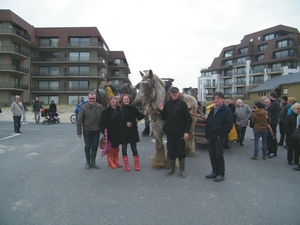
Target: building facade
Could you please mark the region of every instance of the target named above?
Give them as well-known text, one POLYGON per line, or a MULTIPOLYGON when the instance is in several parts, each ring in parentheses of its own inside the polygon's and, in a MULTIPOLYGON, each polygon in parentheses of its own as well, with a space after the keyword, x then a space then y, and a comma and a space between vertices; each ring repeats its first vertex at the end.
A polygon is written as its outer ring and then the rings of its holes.
POLYGON ((118 88, 124 83, 132 83, 129 76, 130 70, 124 51, 111 51, 104 39, 96 27, 75 27, 53 28, 35 28, 10 10, 0 10, 0 105, 10 105, 16 94, 30 102, 37 97, 45 104, 49 104, 53 100, 58 104, 76 104, 81 96, 86 97, 90 91, 104 87, 107 79, 112 80, 112 84, 118 88))
POLYGON ((270 28, 250 34, 244 36, 240 44, 228 46, 223 48, 219 56, 214 59, 210 67, 200 70, 201 75, 198 79, 198 87, 199 91, 198 98, 201 101, 212 101, 214 91, 222 91, 226 98, 236 98, 249 99, 249 91, 254 88, 262 84, 268 80, 280 76, 298 72, 300 71, 300 34, 298 29, 282 25, 279 25, 274 27, 270 28))

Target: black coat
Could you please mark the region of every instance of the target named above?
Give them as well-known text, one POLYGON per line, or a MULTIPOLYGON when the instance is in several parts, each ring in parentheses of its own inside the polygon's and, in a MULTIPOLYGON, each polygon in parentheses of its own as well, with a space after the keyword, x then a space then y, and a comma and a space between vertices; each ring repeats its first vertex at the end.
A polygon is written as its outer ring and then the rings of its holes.
POLYGON ((284 125, 286 137, 286 142, 288 146, 297 146, 298 144, 298 142, 291 139, 291 137, 296 128, 297 118, 298 115, 297 114, 293 112, 292 114, 288 115, 286 119, 285 120, 284 125))
POLYGON ((140 141, 139 137, 137 124, 137 120, 140 120, 144 118, 144 115, 138 111, 138 110, 135 106, 129 105, 125 105, 121 110, 120 128, 119 133, 119 143, 135 143, 140 141), (127 122, 131 122, 132 126, 131 127, 127 127, 127 122))
POLYGON ((110 141, 113 147, 118 147, 119 145, 119 132, 120 128, 121 112, 120 107, 115 108, 117 109, 111 109, 113 108, 109 107, 105 109, 104 110, 101 117, 100 124, 102 133, 104 134, 104 130, 107 129, 108 140, 110 141))

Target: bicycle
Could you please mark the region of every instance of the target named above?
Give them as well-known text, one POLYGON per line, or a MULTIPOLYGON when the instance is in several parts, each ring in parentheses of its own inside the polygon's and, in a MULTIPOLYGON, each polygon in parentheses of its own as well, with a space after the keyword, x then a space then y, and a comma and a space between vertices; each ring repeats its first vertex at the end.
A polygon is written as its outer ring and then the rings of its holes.
POLYGON ((76 124, 76 120, 77 122, 76 118, 76 114, 75 113, 71 115, 70 118, 71 123, 76 124))

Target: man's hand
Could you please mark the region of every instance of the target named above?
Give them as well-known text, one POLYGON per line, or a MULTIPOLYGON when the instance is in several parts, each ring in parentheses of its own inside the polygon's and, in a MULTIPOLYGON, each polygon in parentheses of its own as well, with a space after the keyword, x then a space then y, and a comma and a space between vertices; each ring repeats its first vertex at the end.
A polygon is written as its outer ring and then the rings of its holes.
POLYGON ((164 107, 163 103, 161 102, 158 106, 158 108, 162 111, 164 107))
POLYGON ((189 133, 184 133, 183 139, 185 140, 189 139, 189 133))
POLYGON ((81 138, 82 136, 82 134, 78 134, 78 137, 81 138))

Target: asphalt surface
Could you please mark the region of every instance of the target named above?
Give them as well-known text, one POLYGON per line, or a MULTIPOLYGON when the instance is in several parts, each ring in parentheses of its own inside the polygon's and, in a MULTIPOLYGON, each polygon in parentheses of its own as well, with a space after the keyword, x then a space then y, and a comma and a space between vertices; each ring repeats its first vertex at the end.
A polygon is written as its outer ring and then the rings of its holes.
MULTIPOLYGON (((197 142, 196 156, 186 158, 186 178, 179 178, 179 169, 176 170, 176 174, 170 177, 165 177, 166 169, 155 170, 151 168, 151 161, 155 151, 155 145, 152 137, 142 137, 138 145, 141 171, 137 172, 134 170, 132 154, 129 146, 130 172, 125 172, 124 168, 114 169, 108 168, 106 158, 102 158, 98 152, 97 163, 101 169, 85 169, 84 144, 83 139, 77 138, 75 125, 70 123, 47 125, 29 123, 21 128, 22 134, 13 134, 13 121, 0 121, 0 225, 44 225, 64 224, 68 225, 97 224, 143 224, 147 225, 160 224, 180 225, 185 224, 261 224, 284 225, 300 224, 299 207, 300 193, 300 172, 292 171, 293 166, 287 164, 286 157, 286 149, 279 147, 278 158, 262 160, 260 154, 258 162, 249 159, 253 153, 252 129, 248 129, 246 135, 245 146, 240 146, 236 143, 229 149, 225 150, 226 173, 224 182, 217 183, 212 180, 205 179, 205 175, 211 172, 207 146, 197 142)), ((142 131, 142 125, 138 128, 142 131)))

